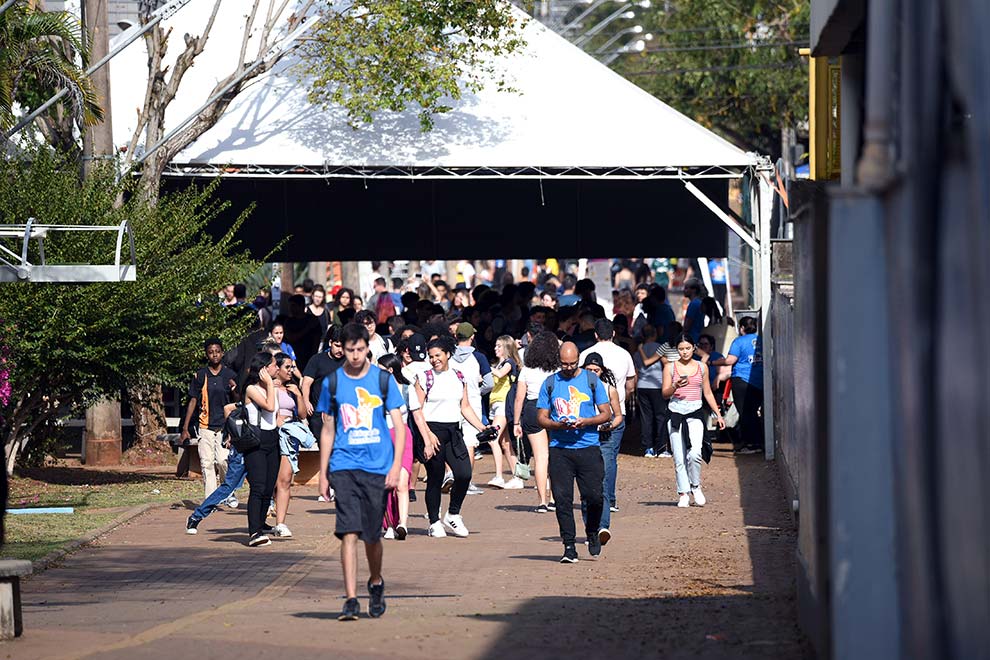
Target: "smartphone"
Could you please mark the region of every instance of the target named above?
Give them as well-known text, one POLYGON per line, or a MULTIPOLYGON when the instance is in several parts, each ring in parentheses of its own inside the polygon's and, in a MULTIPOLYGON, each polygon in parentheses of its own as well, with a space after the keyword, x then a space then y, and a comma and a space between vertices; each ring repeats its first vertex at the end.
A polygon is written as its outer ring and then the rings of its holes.
POLYGON ((421 272, 417 272, 414 277, 417 279, 422 279, 422 274, 421 272))

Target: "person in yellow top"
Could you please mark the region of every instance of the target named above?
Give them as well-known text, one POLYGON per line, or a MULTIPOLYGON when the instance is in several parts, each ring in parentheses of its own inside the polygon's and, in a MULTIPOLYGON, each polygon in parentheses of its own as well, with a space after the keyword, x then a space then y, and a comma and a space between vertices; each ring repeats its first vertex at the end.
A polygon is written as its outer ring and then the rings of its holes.
POLYGON ((510 335, 504 335, 497 338, 495 348, 497 364, 492 367, 494 386, 490 394, 490 417, 494 426, 500 430, 496 440, 489 442, 495 462, 495 476, 488 482, 489 486, 506 489, 522 489, 524 485, 521 479, 514 476, 516 459, 511 434, 511 424, 507 424, 507 412, 512 409, 506 403, 518 376, 521 361, 515 341, 510 335), (511 477, 507 482, 503 477, 503 467, 506 463, 511 477))

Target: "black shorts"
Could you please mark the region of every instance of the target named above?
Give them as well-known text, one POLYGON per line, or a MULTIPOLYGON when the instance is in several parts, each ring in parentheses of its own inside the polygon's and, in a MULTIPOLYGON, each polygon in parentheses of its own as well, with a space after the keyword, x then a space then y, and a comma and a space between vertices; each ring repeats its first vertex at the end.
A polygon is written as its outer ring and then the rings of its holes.
POLYGON ((537 400, 526 399, 522 411, 522 419, 521 424, 523 432, 527 434, 534 434, 544 430, 538 423, 537 418, 537 400))
POLYGON ((330 482, 335 494, 336 517, 335 534, 340 539, 346 534, 356 533, 361 540, 367 543, 380 542, 383 531, 382 527, 386 505, 385 475, 369 473, 361 470, 343 470, 330 472, 330 482))

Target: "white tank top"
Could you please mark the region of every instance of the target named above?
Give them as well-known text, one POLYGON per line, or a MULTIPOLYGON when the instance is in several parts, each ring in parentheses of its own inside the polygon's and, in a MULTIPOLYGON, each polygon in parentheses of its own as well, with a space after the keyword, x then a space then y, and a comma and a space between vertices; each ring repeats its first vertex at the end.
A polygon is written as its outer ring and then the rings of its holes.
POLYGON ((253 402, 249 400, 245 406, 248 412, 249 420, 252 424, 257 424, 263 430, 272 430, 277 428, 274 411, 266 411, 261 409, 253 402), (260 414, 260 422, 259 419, 259 412, 260 414))

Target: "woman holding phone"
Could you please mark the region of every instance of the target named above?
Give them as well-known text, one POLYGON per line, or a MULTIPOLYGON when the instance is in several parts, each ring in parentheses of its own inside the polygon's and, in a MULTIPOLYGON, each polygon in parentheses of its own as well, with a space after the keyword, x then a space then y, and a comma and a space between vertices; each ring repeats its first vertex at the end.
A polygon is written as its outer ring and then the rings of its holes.
POLYGON ((695 506, 704 506, 706 502, 701 486, 702 447, 705 429, 705 412, 702 401, 706 401, 716 416, 716 422, 720 430, 725 428, 725 424, 711 389, 707 365, 694 359, 695 344, 690 335, 683 333, 676 338, 675 346, 678 353, 678 360, 671 363, 665 370, 663 378, 662 396, 669 399, 669 432, 679 498, 677 507, 690 507, 692 494, 695 506))

